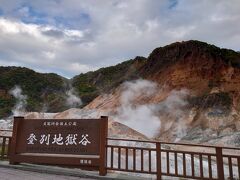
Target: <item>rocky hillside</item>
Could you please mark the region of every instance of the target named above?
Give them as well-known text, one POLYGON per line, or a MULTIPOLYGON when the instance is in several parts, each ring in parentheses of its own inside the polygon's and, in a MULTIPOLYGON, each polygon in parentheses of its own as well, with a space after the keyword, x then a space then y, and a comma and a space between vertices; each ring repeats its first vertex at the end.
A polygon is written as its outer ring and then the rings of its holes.
POLYGON ((22 87, 23 91, 28 97, 27 111, 40 111, 43 105, 47 103, 49 107, 48 112, 54 112, 68 109, 64 100, 67 91, 70 87, 74 87, 77 93, 82 99, 84 108, 87 112, 90 110, 100 112, 110 116, 112 119, 122 123, 139 132, 149 137, 171 141, 189 141, 199 143, 224 144, 228 144, 240 145, 240 53, 232 50, 224 49, 202 42, 190 40, 190 41, 173 43, 164 47, 155 48, 148 58, 140 57, 127 61, 117 65, 100 69, 96 71, 78 75, 69 80, 63 78, 55 74, 41 74, 25 68, 7 67, 1 67, 0 72, 0 116, 7 115, 14 104, 14 99, 8 92, 16 84, 22 87))
POLYGON ((240 53, 231 50, 223 49, 218 48, 218 47, 201 42, 197 41, 188 41, 186 42, 176 43, 163 47, 158 48, 153 51, 148 58, 148 63, 143 67, 142 72, 145 76, 145 78, 154 80, 161 84, 167 82, 168 82, 168 85, 174 88, 182 87, 186 87, 191 89, 200 91, 205 90, 209 90, 215 87, 228 86, 228 91, 233 88, 237 90, 236 83, 239 82, 238 76, 240 65, 240 53), (229 85, 231 84, 235 86, 231 88, 229 85), (164 76, 166 78, 160 78, 160 76, 164 76))
POLYGON ((190 41, 173 43, 173 44, 164 47, 156 48, 149 56, 146 62, 141 67, 138 72, 138 77, 156 82, 159 85, 168 87, 168 91, 175 89, 176 90, 184 88, 190 90, 196 97, 189 100, 191 104, 197 107, 210 107, 215 105, 213 104, 218 104, 228 106, 234 105, 238 109, 240 110, 238 106, 238 99, 240 87, 240 53, 231 50, 221 49, 215 46, 203 42, 190 40, 190 41))
MULTIPOLYGON (((181 139, 187 141, 199 143, 216 143, 240 145, 240 73, 240 53, 231 50, 223 49, 198 41, 189 41, 185 42, 181 42, 158 48, 153 51, 147 59, 147 63, 141 68, 139 74, 145 79, 156 84, 156 86, 150 86, 147 90, 143 88, 141 93, 136 95, 132 106, 124 112, 123 101, 126 89, 126 85, 120 86, 108 95, 99 96, 87 106, 84 108, 91 109, 95 108, 107 111, 116 116, 120 113, 139 113, 138 108, 145 110, 150 107, 151 111, 154 115, 152 118, 158 117, 161 124, 155 138, 172 141, 181 139), (145 93, 151 90, 155 89, 153 94, 145 93)), ((141 91, 141 86, 138 82, 134 84, 141 91)))
POLYGON ((179 89, 184 88, 190 90, 195 97, 188 100, 193 107, 204 109, 212 107, 220 107, 224 108, 224 112, 228 113, 232 107, 239 111, 240 109, 240 104, 239 100, 240 96, 239 92, 240 88, 240 53, 230 50, 217 48, 218 47, 197 41, 186 41, 188 42, 175 43, 165 47, 156 49, 149 55, 148 62, 142 70, 146 79, 152 80, 162 85, 166 85, 172 89, 179 89))
POLYGON ((89 72, 85 74, 81 74, 72 78, 70 80, 53 73, 38 73, 32 70, 27 68, 17 67, 0 67, 0 118, 5 117, 11 114, 11 110, 16 103, 16 99, 8 92, 12 89, 17 85, 23 90, 22 94, 27 95, 26 104, 26 111, 32 111, 59 112, 70 108, 66 103, 66 92, 73 87, 75 94, 79 96, 82 100, 83 104, 76 107, 81 107, 87 104, 103 92, 106 92, 116 87, 124 81, 133 79, 139 77, 138 73, 140 68, 146 63, 146 58, 142 57, 136 57, 135 59, 129 60, 115 66, 103 68, 93 72, 89 72))

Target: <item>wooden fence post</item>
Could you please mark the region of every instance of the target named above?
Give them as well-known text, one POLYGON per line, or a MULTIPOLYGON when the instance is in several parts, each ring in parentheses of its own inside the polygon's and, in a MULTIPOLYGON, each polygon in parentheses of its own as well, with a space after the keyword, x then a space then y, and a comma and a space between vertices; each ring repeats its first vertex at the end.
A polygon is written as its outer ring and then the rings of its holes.
POLYGON ((216 153, 217 167, 218 176, 218 180, 224 180, 224 166, 223 161, 222 148, 220 147, 216 147, 216 153))
POLYGON ((100 142, 100 160, 99 175, 101 176, 105 176, 107 174, 106 161, 107 163, 106 157, 107 159, 106 150, 107 142, 108 126, 108 117, 106 116, 101 116, 101 123, 100 121, 101 128, 100 128, 101 130, 100 135, 101 133, 100 142))
POLYGON ((5 152, 6 146, 6 137, 2 137, 2 143, 1 152, 1 156, 0 154, 1 159, 4 159, 5 152))
POLYGON ((156 144, 156 152, 157 158, 156 156, 157 165, 157 169, 156 167, 157 171, 157 180, 161 180, 162 179, 161 164, 161 144, 162 143, 158 142, 156 144))
POLYGON ((13 165, 16 164, 18 164, 18 162, 15 162, 16 147, 17 143, 17 134, 18 128, 22 120, 24 120, 24 117, 20 117, 20 116, 18 117, 14 117, 14 121, 13 130, 11 141, 10 148, 9 159, 9 163, 13 165))
POLYGON ((8 146, 7 154, 7 158, 9 158, 11 149, 11 143, 12 137, 10 137, 8 138, 9 142, 8 140, 8 145, 7 148, 8 146))

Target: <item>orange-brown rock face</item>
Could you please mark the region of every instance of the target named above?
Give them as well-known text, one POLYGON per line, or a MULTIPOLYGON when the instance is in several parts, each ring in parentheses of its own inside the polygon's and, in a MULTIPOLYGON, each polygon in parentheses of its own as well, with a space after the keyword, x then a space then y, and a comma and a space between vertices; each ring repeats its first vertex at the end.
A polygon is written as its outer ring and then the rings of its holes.
MULTIPOLYGON (((222 54, 221 49, 197 42, 193 41, 187 41, 189 42, 177 43, 173 44, 166 47, 155 49, 149 57, 148 62, 143 69, 143 72, 146 78, 153 80, 161 84, 166 84, 174 88, 182 88, 182 87, 198 92, 208 92, 211 88, 215 87, 219 87, 223 91, 238 91, 240 88, 240 69, 237 67, 232 65, 232 62, 223 55, 222 54)), ((237 57, 240 64, 240 53, 237 57)))
MULTIPOLYGON (((146 64, 141 68, 140 73, 144 79, 150 80, 155 82, 159 85, 159 90, 153 96, 146 99, 142 99, 144 98, 139 96, 138 101, 148 102, 150 103, 154 102, 156 103, 161 101, 168 96, 170 90, 188 89, 192 95, 196 95, 199 96, 205 94, 210 94, 214 92, 226 92, 231 94, 234 99, 234 104, 237 105, 240 87, 240 68, 232 65, 229 59, 226 59, 225 56, 221 55, 221 49, 214 46, 213 47, 204 43, 195 41, 186 41, 188 42, 177 43, 161 48, 155 49, 150 55, 146 64)), ((121 86, 113 91, 112 94, 105 95, 105 94, 98 97, 88 105, 85 107, 90 108, 116 108, 120 102, 119 99, 122 91, 121 86)), ((238 59, 240 65, 240 54, 237 55, 238 59)))
MULTIPOLYGON (((240 144, 237 140, 240 135, 240 131, 239 127, 240 121, 240 94, 240 54, 230 50, 221 49, 207 44, 196 41, 187 41, 189 42, 176 43, 162 48, 158 48, 153 51, 148 58, 147 63, 141 68, 140 73, 143 78, 157 83, 156 91, 150 95, 145 96, 144 92, 135 98, 132 106, 137 109, 139 106, 144 105, 148 106, 153 104, 161 108, 156 114, 161 122, 158 135, 156 137, 164 140, 175 141, 179 133, 183 133, 180 138, 182 140, 200 143, 205 143, 209 141, 211 144, 235 142, 233 144, 240 144), (186 104, 179 111, 178 107, 168 110, 161 109, 164 105, 168 107, 169 99, 173 91, 179 91, 183 89, 187 90, 188 98, 183 100, 186 104), (175 114, 180 111, 181 118, 175 114), (219 140, 214 141, 214 138, 219 140)), ((98 108, 109 112, 116 113, 122 105, 121 99, 124 92, 124 88, 121 85, 108 95, 102 95, 98 97, 87 106, 86 109, 98 108)), ((179 96, 173 96, 173 98, 179 98, 179 96)))

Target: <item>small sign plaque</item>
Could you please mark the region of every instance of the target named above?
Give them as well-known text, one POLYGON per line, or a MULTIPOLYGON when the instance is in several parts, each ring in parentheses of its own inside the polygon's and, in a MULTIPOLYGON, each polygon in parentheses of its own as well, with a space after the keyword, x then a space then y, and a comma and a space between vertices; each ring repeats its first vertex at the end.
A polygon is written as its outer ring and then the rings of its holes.
POLYGON ((15 117, 14 122, 13 135, 11 144, 10 163, 13 164, 24 162, 31 163, 60 165, 86 167, 93 170, 99 169, 101 175, 106 174, 105 165, 106 154, 105 153, 105 149, 107 134, 107 129, 108 117, 102 117, 99 119, 25 119, 22 117, 15 117))

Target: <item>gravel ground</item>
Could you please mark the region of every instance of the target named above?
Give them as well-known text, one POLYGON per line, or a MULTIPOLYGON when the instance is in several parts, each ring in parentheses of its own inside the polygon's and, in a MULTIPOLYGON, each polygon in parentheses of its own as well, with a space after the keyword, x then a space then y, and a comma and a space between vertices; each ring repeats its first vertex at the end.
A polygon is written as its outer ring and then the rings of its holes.
POLYGON ((90 179, 75 177, 73 177, 57 175, 53 175, 45 174, 34 172, 25 171, 14 169, 4 168, 0 168, 0 179, 3 180, 92 180, 90 179))

